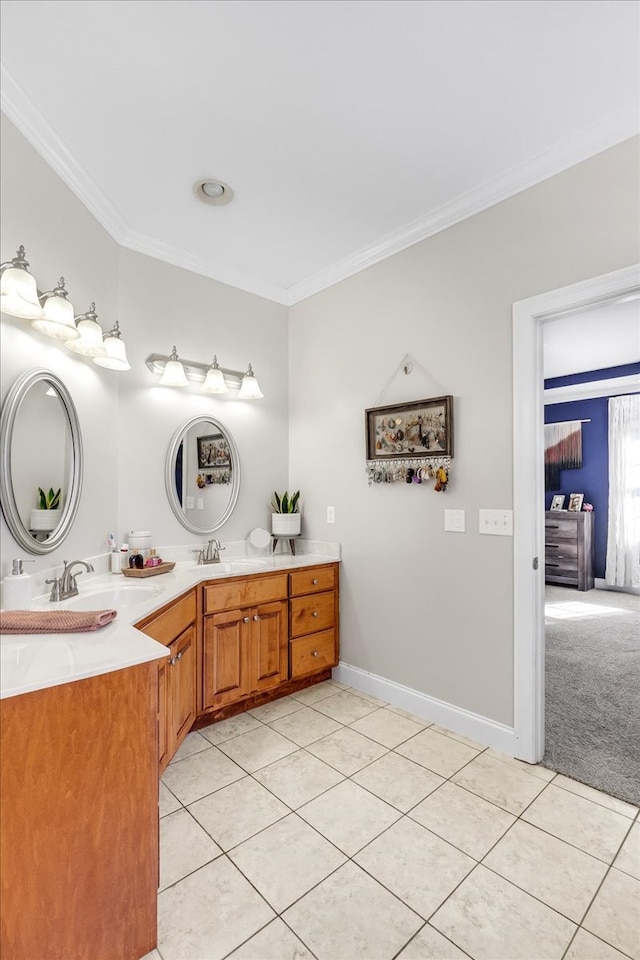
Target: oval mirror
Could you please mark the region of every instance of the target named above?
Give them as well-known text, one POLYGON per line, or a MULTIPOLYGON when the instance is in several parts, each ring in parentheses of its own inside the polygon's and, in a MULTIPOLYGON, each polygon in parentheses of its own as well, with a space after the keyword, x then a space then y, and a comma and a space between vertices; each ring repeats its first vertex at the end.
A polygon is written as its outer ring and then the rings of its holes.
POLYGON ((221 527, 231 514, 237 502, 240 484, 240 468, 238 452, 233 438, 220 422, 211 417, 195 417, 180 427, 172 439, 168 452, 165 471, 165 484, 171 508, 182 525, 191 532, 201 534, 212 533, 221 527))
POLYGON ((83 457, 81 435, 76 409, 70 394, 60 379, 46 369, 36 369, 23 374, 12 387, 5 400, 0 423, 1 452, 0 486, 2 511, 13 537, 28 553, 45 554, 57 548, 69 533, 78 508, 82 483, 83 457))

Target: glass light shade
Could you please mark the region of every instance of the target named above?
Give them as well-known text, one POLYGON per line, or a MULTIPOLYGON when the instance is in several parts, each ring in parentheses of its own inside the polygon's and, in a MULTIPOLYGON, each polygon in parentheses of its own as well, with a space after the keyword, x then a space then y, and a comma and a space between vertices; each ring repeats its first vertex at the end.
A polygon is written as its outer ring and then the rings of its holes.
POLYGON ((42 318, 43 311, 38 298, 36 279, 26 269, 18 267, 7 267, 2 272, 2 277, 0 283, 0 310, 6 314, 20 318, 33 320, 42 318))
POLYGON ((43 318, 32 320, 32 327, 42 333, 56 339, 66 340, 78 339, 81 335, 75 323, 73 306, 67 298, 55 292, 45 300, 43 310, 43 318))
POLYGON ((95 363, 105 368, 122 371, 131 369, 130 365, 127 358, 125 344, 119 334, 115 335, 115 330, 104 338, 104 346, 106 351, 106 355, 93 358, 95 363))
POLYGON ((102 357, 106 355, 106 349, 103 343, 102 331, 98 322, 94 320, 83 318, 78 321, 77 326, 80 335, 79 339, 69 340, 64 344, 67 349, 80 355, 94 358, 98 357, 102 357))
POLYGON ((180 387, 189 385, 183 365, 178 359, 171 359, 167 361, 165 368, 159 381, 160 385, 169 386, 176 386, 180 387))
POLYGON ((238 396, 239 399, 260 399, 264 396, 260 389, 257 379, 253 372, 250 364, 248 370, 243 378, 238 396))
POLYGON ((207 372, 205 380, 202 387, 202 391, 214 394, 223 394, 228 392, 228 387, 225 381, 223 373, 217 363, 217 359, 215 358, 207 372))

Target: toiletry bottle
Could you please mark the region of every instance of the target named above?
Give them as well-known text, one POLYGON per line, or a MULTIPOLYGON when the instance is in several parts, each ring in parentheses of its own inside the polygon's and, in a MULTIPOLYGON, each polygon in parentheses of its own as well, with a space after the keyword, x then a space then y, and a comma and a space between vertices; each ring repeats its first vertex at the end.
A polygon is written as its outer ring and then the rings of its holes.
POLYGON ((36 562, 32 560, 14 559, 12 563, 12 573, 3 579, 2 588, 2 608, 7 610, 28 609, 31 601, 31 577, 23 572, 23 562, 36 562))

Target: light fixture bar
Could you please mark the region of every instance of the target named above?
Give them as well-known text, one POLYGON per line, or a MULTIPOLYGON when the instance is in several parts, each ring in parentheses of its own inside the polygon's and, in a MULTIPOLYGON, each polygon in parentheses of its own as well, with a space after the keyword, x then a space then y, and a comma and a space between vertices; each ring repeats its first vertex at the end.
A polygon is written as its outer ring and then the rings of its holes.
MULTIPOLYGON (((212 363, 202 363, 186 359, 180 356, 180 361, 190 382, 203 384, 207 374, 212 363)), ((156 375, 161 375, 164 371, 166 364, 172 357, 153 353, 148 356, 145 362, 149 370, 156 375)), ((230 387, 239 389, 246 372, 234 370, 220 366, 219 368, 222 372, 226 381, 230 387)))

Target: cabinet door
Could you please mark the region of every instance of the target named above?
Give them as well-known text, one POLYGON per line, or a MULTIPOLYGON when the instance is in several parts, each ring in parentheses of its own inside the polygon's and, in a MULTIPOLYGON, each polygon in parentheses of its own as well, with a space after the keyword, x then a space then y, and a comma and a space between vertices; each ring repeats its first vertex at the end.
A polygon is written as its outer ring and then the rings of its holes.
POLYGON ((251 613, 252 620, 251 667, 251 691, 260 691, 277 686, 288 678, 287 619, 287 605, 284 600, 257 606, 251 613))
POLYGON ((170 646, 171 657, 168 669, 171 725, 170 730, 169 751, 172 756, 189 731, 195 719, 196 711, 195 684, 195 627, 191 626, 176 640, 170 646))
POLYGON ((204 630, 204 653, 203 708, 216 707, 234 702, 248 694, 250 669, 248 659, 252 625, 250 611, 235 609, 205 617, 204 630))

